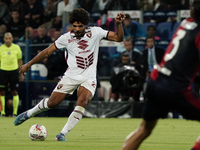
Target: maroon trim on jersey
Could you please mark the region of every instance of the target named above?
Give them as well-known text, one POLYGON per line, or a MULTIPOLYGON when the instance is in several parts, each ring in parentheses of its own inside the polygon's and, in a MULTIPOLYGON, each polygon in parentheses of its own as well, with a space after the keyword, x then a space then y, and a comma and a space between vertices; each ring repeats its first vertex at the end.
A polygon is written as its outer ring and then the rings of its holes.
POLYGON ((194 95, 190 90, 185 90, 187 91, 183 91, 183 94, 187 101, 199 110, 200 110, 200 100, 196 97, 194 95))
POLYGON ((110 31, 108 31, 106 37, 106 39, 108 39, 108 35, 110 31))
POLYGON ((66 50, 66 56, 65 59, 67 63, 68 57, 68 52, 66 50))
MULTIPOLYGON (((66 71, 66 72, 71 68, 68 67, 66 71)), ((65 75, 65 74, 64 73, 64 75, 65 75)))
POLYGON ((58 48, 55 43, 56 42, 53 43, 56 48, 57 50, 58 48))
POLYGON ((198 50, 200 49, 200 31, 197 36, 196 35, 195 44, 198 50))

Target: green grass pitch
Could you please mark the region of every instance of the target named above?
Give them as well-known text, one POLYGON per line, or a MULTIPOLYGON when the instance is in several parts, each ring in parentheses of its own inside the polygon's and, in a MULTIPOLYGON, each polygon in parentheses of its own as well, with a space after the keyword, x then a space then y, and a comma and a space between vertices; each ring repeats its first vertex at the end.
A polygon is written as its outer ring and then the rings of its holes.
MULTIPOLYGON (((67 120, 67 118, 34 117, 28 120, 22 124, 18 126, 14 126, 13 122, 15 118, 9 117, 2 117, 0 120, 0 150, 120 150, 124 141, 125 137, 139 125, 142 119, 117 119, 113 118, 109 119, 105 119, 83 118, 66 137, 67 142, 60 142, 54 141, 55 136, 60 132, 67 120), (47 128, 48 134, 46 141, 31 141, 28 136, 29 128, 34 124, 41 124, 47 128)), ((160 119, 155 129, 150 137, 144 141, 144 143, 140 146, 139 150, 190 150, 199 134, 200 134, 200 124, 195 121, 188 121, 181 119, 160 119)))

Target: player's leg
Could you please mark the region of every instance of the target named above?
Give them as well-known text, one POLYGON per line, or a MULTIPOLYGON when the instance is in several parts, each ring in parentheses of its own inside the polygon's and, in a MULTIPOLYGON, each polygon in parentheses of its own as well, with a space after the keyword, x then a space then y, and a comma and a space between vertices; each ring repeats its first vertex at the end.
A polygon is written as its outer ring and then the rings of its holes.
POLYGON ((12 91, 13 99, 13 116, 17 116, 19 103, 19 96, 17 90, 13 90, 15 91, 12 91))
MULTIPOLYGON (((198 93, 193 90, 185 89, 182 94, 176 99, 178 104, 177 106, 176 104, 175 110, 181 114, 185 118, 191 120, 195 120, 200 121, 200 97, 199 93, 198 93)), ((199 136, 196 141, 192 149, 193 150, 200 150, 200 136, 199 136)))
POLYGON ((122 150, 137 150, 143 140, 149 136, 154 128, 157 122, 157 120, 149 121, 148 122, 144 120, 143 119, 139 127, 134 131, 129 134, 126 139, 123 145, 122 150))
POLYGON ((67 77, 63 76, 63 77, 57 85, 53 91, 51 96, 49 97, 51 98, 46 98, 41 100, 36 106, 29 110, 18 115, 14 122, 15 125, 18 125, 22 123, 31 117, 43 111, 45 111, 51 108, 53 108, 60 104, 66 96, 67 96, 73 93, 75 89, 76 89, 78 85, 74 84, 74 81, 73 81, 67 77))
POLYGON ((66 141, 64 137, 68 134, 81 119, 85 111, 85 109, 87 105, 91 100, 93 96, 93 94, 89 90, 82 86, 80 86, 78 90, 78 97, 77 104, 75 108, 71 114, 70 115, 67 122, 63 128, 59 135, 56 136, 55 140, 58 141, 66 141))
POLYGON ((36 106, 29 110, 20 114, 21 115, 18 115, 14 122, 15 125, 18 125, 22 123, 28 119, 32 117, 37 114, 47 110, 51 108, 53 108, 60 104, 66 96, 66 94, 65 93, 53 92, 51 96, 49 97, 51 98, 45 98, 40 101, 36 106))
POLYGON ((196 141, 192 149, 190 150, 200 150, 200 136, 199 136, 196 141))
POLYGON ((51 96, 49 97, 51 98, 45 98, 40 101, 36 106, 29 110, 28 111, 27 115, 29 116, 27 117, 31 117, 41 112, 46 111, 49 109, 53 108, 59 105, 63 100, 66 96, 66 94, 65 93, 53 92, 51 96))

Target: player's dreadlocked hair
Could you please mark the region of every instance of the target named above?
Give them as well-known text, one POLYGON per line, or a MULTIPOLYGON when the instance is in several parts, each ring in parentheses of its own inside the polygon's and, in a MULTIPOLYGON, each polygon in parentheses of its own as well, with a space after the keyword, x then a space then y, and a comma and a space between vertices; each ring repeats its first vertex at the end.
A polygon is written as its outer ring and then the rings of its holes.
POLYGON ((89 22, 89 15, 87 11, 85 9, 81 8, 77 8, 75 9, 70 13, 69 18, 69 22, 72 24, 77 21, 79 24, 79 22, 85 25, 87 25, 89 22))
POLYGON ((194 11, 192 13, 193 17, 196 21, 200 21, 200 0, 194 0, 192 5, 192 9, 194 9, 190 11, 194 11))

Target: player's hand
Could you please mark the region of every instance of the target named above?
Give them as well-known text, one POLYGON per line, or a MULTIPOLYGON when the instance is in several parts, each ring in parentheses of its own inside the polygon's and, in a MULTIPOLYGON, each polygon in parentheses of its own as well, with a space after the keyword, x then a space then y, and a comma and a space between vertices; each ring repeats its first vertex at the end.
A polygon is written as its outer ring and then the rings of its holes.
POLYGON ((126 16, 122 13, 118 13, 116 19, 115 17, 115 22, 118 24, 122 23, 126 16))
POLYGON ((24 81, 25 77, 24 79, 24 74, 20 74, 20 81, 24 81))
POLYGON ((20 76, 21 74, 26 75, 25 71, 26 72, 28 72, 30 68, 30 66, 27 62, 27 64, 23 65, 19 68, 19 72, 20 76))

